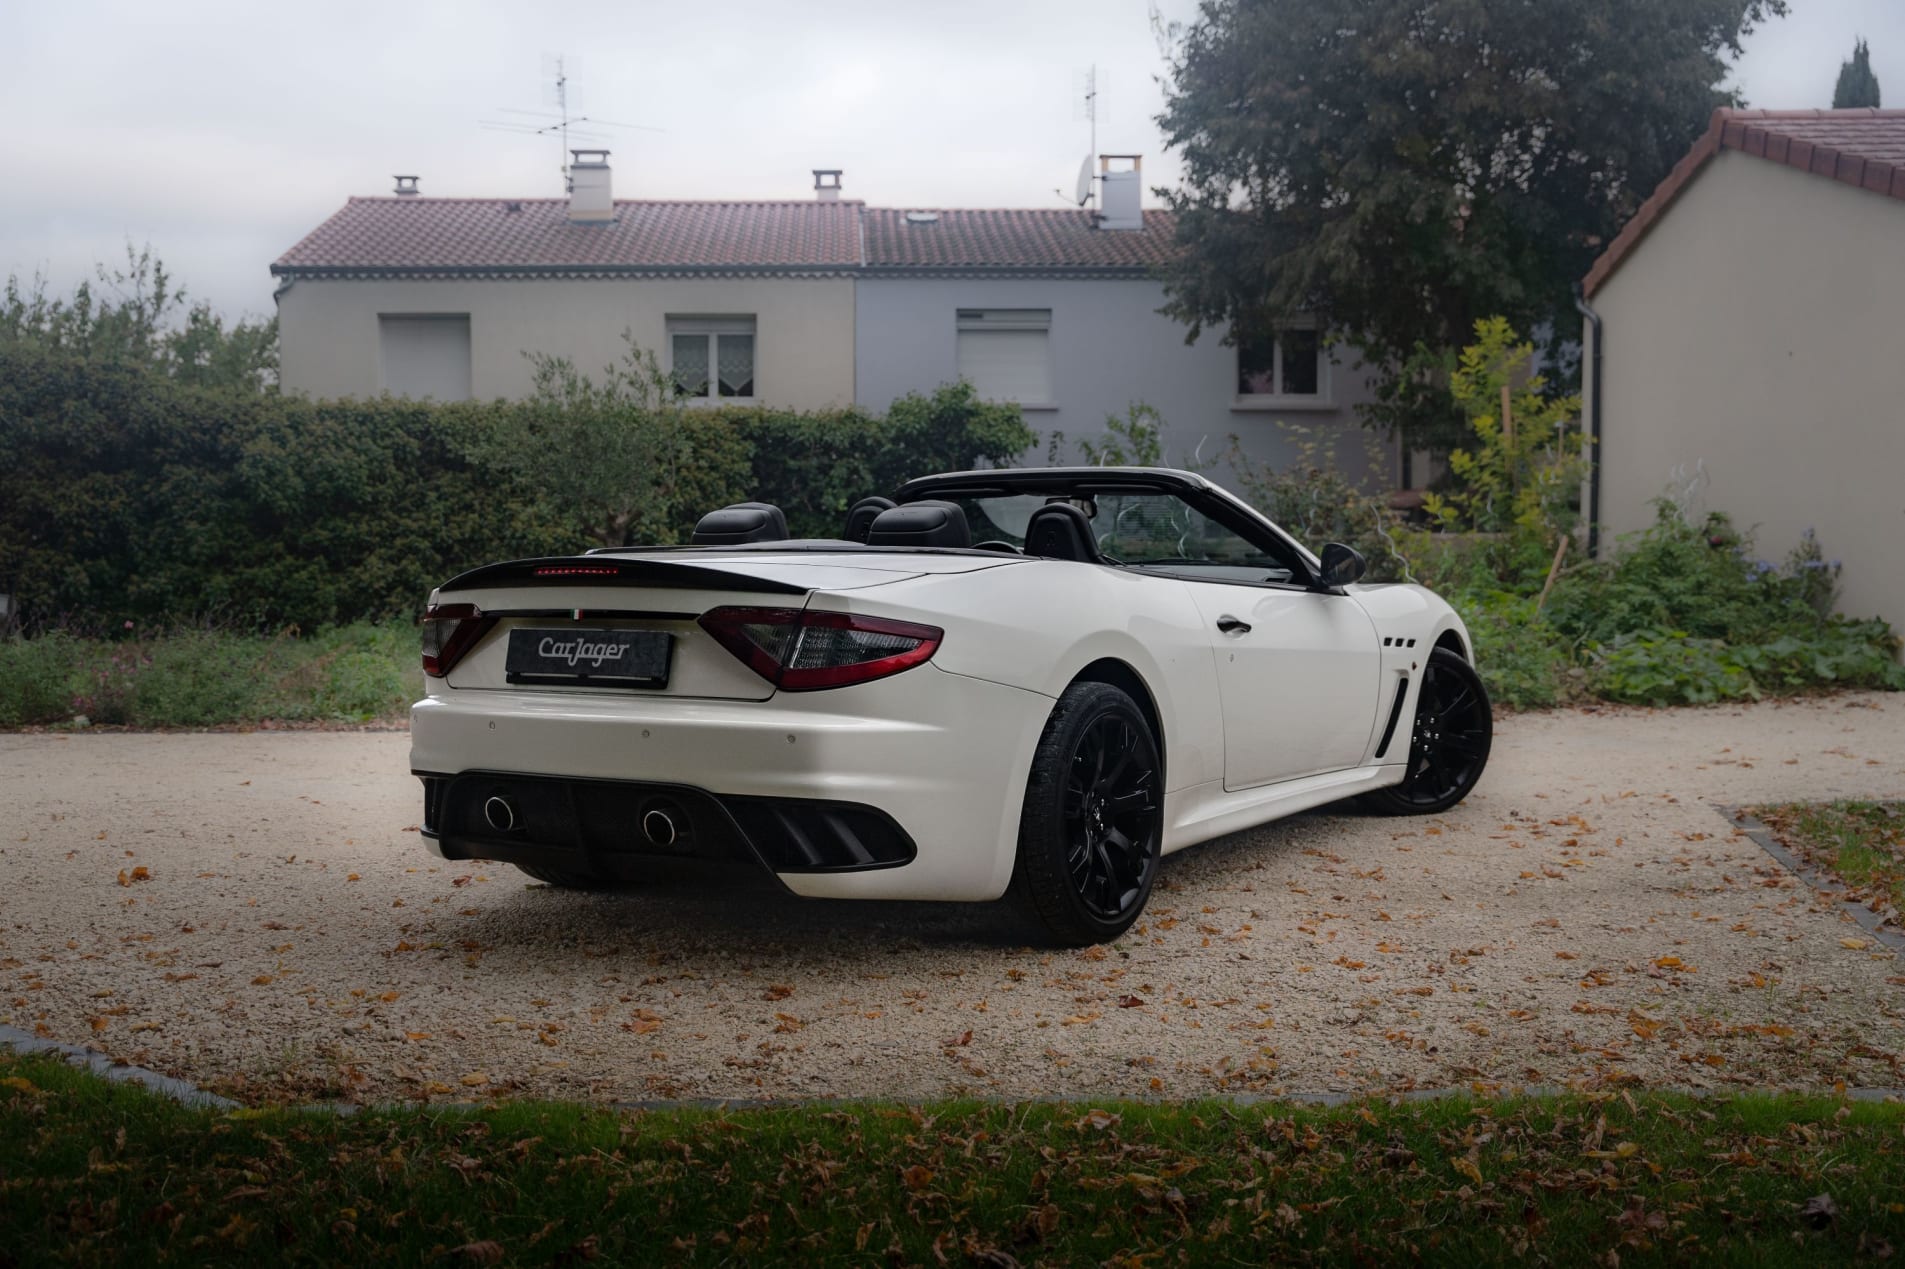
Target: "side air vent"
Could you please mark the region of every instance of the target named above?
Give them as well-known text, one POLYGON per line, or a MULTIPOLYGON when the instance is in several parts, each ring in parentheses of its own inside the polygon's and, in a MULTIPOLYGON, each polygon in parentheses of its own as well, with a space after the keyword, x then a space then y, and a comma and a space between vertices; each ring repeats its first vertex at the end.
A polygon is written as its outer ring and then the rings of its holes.
POLYGON ((776 872, 818 872, 851 871, 888 867, 910 862, 917 852, 914 843, 891 818, 873 808, 851 804, 783 799, 726 798, 725 805, 768 866, 776 872))
POLYGON ((1406 699, 1409 686, 1409 678, 1403 675, 1398 681, 1394 699, 1385 729, 1375 755, 1377 759, 1383 758, 1388 751, 1398 726, 1401 712, 1406 699))

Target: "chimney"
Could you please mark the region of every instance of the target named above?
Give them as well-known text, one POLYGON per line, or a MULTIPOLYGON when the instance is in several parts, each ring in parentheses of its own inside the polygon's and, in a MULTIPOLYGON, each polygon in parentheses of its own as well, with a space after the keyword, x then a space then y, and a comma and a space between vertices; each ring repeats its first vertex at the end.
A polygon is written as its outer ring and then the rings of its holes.
POLYGON ((823 202, 833 202, 840 200, 842 169, 813 169, 815 198, 823 202))
POLYGON ((1142 180, 1140 155, 1100 155, 1101 210, 1098 215, 1098 227, 1108 230, 1142 230, 1144 226, 1141 207, 1142 180), (1130 167, 1114 169, 1114 163, 1127 163, 1130 167))
POLYGON ((615 219, 608 159, 609 151, 600 149, 577 149, 571 151, 573 161, 569 169, 569 220, 573 223, 607 224, 615 219))
POLYGON ((415 175, 396 175, 394 179, 396 183, 393 193, 397 196, 404 197, 414 197, 419 195, 418 183, 421 177, 415 175))

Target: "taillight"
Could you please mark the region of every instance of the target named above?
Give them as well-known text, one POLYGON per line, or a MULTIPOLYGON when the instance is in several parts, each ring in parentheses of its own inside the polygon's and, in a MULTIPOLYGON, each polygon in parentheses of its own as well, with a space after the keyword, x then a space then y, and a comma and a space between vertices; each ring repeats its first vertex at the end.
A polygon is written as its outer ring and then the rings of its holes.
POLYGON ((783 691, 817 690, 862 683, 892 675, 928 661, 943 640, 944 630, 926 625, 844 613, 809 610, 725 607, 706 612, 699 620, 701 627, 751 669, 783 691))
POLYGON ((451 669, 496 622, 497 618, 484 616, 475 604, 430 605, 422 617, 422 661, 425 674, 437 678, 446 677, 451 669))

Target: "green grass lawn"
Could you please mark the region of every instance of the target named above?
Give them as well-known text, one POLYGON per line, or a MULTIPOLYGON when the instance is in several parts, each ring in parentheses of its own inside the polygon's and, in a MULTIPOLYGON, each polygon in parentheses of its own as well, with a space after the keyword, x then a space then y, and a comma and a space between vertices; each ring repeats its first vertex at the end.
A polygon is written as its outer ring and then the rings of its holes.
POLYGON ((1867 905, 1897 921, 1905 908, 1905 803, 1877 801, 1840 801, 1819 803, 1793 803, 1754 808, 1749 812, 1768 825, 1788 848, 1833 874, 1867 905))
POLYGON ((1741 1265, 1851 1263, 1905 1244, 1905 1107, 1765 1096, 1706 1101, 1653 1093, 1306 1109, 1222 1104, 854 1105, 767 1110, 611 1111, 529 1102, 476 1110, 404 1109, 337 1117, 303 1111, 198 1111, 43 1059, 0 1056, 0 1264, 513 1264, 740 1263, 1148 1265, 1513 1260, 1624 1265, 1706 1259, 1741 1265))

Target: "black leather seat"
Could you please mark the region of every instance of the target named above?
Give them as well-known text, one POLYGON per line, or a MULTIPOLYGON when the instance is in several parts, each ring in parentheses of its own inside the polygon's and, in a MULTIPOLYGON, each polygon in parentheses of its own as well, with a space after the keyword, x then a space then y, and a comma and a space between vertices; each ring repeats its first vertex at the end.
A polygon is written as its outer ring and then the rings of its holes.
POLYGON ((847 541, 865 544, 869 539, 869 533, 876 518, 883 512, 896 506, 893 500, 879 496, 869 496, 858 501, 849 509, 842 538, 847 541))
POLYGON ((1089 519, 1081 509, 1067 502, 1051 502, 1033 512, 1027 523, 1024 550, 1025 555, 1081 562, 1102 562, 1103 557, 1097 547, 1089 519))
POLYGON ((692 545, 734 545, 753 542, 787 540, 788 532, 784 513, 775 505, 757 502, 749 502, 729 506, 706 514, 697 523, 691 537, 692 545))
POLYGON ((894 507, 880 512, 871 525, 867 541, 870 545, 965 548, 971 545, 970 533, 963 510, 952 502, 929 500, 894 507))

